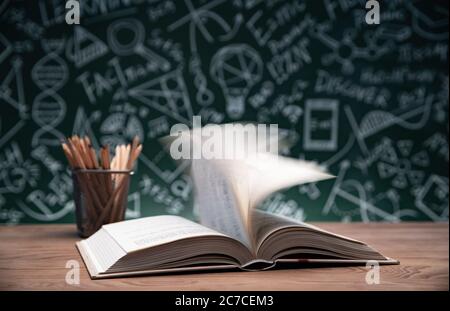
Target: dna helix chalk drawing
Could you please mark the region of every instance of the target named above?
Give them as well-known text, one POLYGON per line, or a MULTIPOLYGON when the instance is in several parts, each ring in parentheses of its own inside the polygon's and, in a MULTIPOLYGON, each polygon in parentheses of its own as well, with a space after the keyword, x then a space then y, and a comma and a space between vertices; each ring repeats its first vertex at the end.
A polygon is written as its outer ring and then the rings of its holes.
POLYGON ((64 40, 58 39, 43 41, 42 46, 47 54, 36 63, 32 69, 31 76, 35 84, 39 87, 42 92, 37 95, 34 100, 31 114, 33 119, 40 127, 34 134, 32 140, 32 145, 35 146, 42 144, 56 147, 65 136, 55 128, 64 120, 66 113, 66 102, 57 92, 67 82, 69 74, 67 65, 61 55, 64 44, 64 40))

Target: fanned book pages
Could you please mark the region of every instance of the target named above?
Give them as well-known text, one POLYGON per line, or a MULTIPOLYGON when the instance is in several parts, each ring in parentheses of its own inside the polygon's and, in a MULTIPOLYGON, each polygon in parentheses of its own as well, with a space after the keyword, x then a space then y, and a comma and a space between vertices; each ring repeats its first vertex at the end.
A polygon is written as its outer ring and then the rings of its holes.
MULTIPOLYGON (((333 177, 314 163, 282 157, 275 152, 262 152, 246 141, 247 153, 244 157, 228 159, 217 157, 207 159, 201 157, 191 160, 191 173, 195 188, 195 203, 199 218, 199 223, 178 216, 164 215, 131 220, 105 225, 91 237, 76 243, 92 278, 101 278, 160 273, 233 269, 250 270, 263 270, 286 264, 301 266, 306 263, 364 264, 375 259, 380 264, 397 264, 398 261, 386 257, 363 242, 329 232, 308 224, 262 211, 256 208, 268 196, 276 191, 298 184, 321 181, 333 177)), ((203 146, 204 142, 195 135, 202 135, 193 131, 189 131, 182 134, 184 142, 196 143, 203 146)), ((233 147, 221 142, 221 149, 233 147)), ((221 131, 226 131, 223 126, 221 131)))

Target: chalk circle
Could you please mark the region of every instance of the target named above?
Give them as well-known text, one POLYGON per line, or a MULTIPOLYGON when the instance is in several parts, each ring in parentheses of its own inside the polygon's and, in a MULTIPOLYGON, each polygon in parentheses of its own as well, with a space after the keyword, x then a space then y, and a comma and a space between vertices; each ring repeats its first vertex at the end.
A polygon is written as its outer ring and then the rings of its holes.
POLYGON ((136 48, 143 43, 145 34, 145 30, 143 25, 138 21, 134 19, 128 19, 124 20, 121 20, 111 24, 108 30, 107 38, 109 45, 114 52, 118 55, 123 56, 129 55, 135 53, 136 48), (123 32, 128 32, 129 36, 126 41, 119 38, 121 31, 123 36, 123 32))

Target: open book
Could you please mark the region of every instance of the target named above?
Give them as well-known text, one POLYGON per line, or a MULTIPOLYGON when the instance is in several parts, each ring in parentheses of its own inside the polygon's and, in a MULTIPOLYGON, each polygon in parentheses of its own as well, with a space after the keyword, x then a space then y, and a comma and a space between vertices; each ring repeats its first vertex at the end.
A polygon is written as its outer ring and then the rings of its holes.
POLYGON ((264 270, 285 263, 337 263, 364 264, 370 260, 375 260, 382 264, 395 264, 399 262, 384 256, 363 242, 329 232, 308 224, 268 213, 257 209, 258 205, 268 196, 278 190, 298 184, 315 182, 333 177, 314 163, 282 157, 269 152, 263 153, 257 152, 238 160, 202 159, 191 160, 191 172, 195 187, 195 205, 199 218, 199 224, 178 216, 165 215, 144 218, 105 225, 88 239, 78 242, 77 246, 87 266, 92 278, 101 278, 142 274, 223 269, 264 270))

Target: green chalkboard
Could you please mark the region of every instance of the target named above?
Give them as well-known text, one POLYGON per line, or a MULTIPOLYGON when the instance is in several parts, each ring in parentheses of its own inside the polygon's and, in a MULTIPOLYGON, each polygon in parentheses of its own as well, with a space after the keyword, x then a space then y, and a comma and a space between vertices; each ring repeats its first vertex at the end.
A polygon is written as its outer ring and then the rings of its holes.
POLYGON ((334 180, 292 188, 276 194, 265 202, 260 208, 299 219, 343 221, 367 221, 448 220, 448 101, 449 88, 448 65, 448 1, 380 1, 380 23, 369 25, 366 21, 366 1, 224 0, 180 0, 118 1, 94 0, 79 1, 81 13, 79 25, 66 24, 65 0, 14 1, 4 0, 0 4, 0 223, 74 222, 71 176, 59 145, 60 139, 73 133, 89 135, 95 145, 122 143, 138 135, 145 146, 130 187, 127 218, 170 213, 193 218, 192 186, 188 176, 170 160, 158 143, 158 138, 168 134, 172 125, 179 123, 190 124, 193 115, 201 115, 203 124, 248 121, 278 124, 284 136, 292 142, 292 147, 281 151, 287 156, 319 161, 338 177, 334 180))

